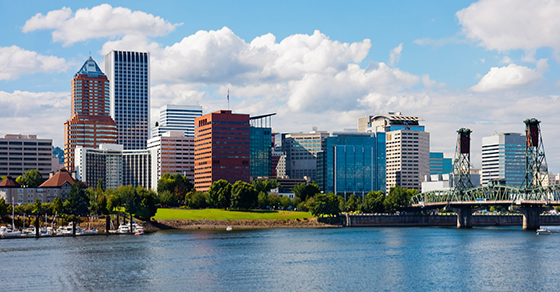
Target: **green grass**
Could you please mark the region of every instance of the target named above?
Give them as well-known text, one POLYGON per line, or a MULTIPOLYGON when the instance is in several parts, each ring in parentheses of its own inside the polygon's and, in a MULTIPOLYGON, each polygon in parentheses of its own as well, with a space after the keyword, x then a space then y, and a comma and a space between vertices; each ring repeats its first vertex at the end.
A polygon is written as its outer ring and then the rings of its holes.
POLYGON ((153 218, 157 220, 158 219, 164 220, 169 219, 178 219, 199 220, 203 219, 212 220, 223 220, 230 219, 234 220, 255 219, 297 219, 310 218, 314 217, 309 212, 291 211, 261 210, 237 211, 239 210, 209 209, 175 209, 159 208, 156 214, 153 218))

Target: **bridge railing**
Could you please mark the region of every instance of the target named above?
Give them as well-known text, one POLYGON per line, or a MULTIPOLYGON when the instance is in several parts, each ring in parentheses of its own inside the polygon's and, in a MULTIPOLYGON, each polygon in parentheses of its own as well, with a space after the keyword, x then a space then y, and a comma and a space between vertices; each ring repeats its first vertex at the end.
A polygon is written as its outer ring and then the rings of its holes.
POLYGON ((468 189, 462 192, 454 190, 438 190, 421 193, 412 197, 410 201, 410 205, 417 206, 431 203, 460 202, 493 201, 510 201, 514 202, 529 201, 538 201, 560 203, 560 185, 546 186, 528 189, 509 186, 483 186, 468 189))

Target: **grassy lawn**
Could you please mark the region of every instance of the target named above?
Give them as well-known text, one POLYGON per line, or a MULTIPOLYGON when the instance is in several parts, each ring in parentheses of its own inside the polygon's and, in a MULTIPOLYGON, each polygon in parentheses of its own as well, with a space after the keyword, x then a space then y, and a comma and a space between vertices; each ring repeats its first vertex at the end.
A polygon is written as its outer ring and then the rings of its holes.
POLYGON ((193 210, 187 209, 175 209, 159 208, 153 219, 183 219, 198 220, 202 219, 213 220, 240 219, 296 219, 309 218, 313 217, 310 212, 290 211, 262 210, 236 211, 238 210, 210 209, 193 210))

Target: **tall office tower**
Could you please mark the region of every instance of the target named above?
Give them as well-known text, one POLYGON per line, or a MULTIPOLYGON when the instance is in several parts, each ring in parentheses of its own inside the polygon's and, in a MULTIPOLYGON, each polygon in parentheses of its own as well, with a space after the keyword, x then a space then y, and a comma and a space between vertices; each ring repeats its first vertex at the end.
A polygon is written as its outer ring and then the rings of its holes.
POLYGON ((110 92, 110 96, 111 106, 110 110, 111 116, 117 124, 118 133, 117 138, 118 145, 123 145, 125 150, 146 149, 146 144, 149 137, 150 81, 149 66, 149 52, 111 51, 105 57, 105 66, 107 75, 111 83, 110 92))
POLYGON ((182 131, 169 131, 158 137, 154 137, 148 140, 148 149, 153 150, 157 157, 156 163, 152 166, 153 180, 152 185, 156 188, 160 178, 164 173, 175 174, 180 174, 185 176, 192 182, 194 182, 194 137, 185 137, 185 133, 182 131))
POLYGON ((265 115, 250 117, 250 176, 254 179, 258 177, 271 177, 271 165, 272 161, 271 157, 273 144, 272 139, 271 116, 275 115, 275 113, 265 115))
POLYGON ((292 133, 286 135, 282 145, 286 154, 285 166, 286 168, 286 174, 289 178, 296 179, 307 177, 312 181, 316 181, 317 177, 317 155, 322 149, 324 141, 329 135, 326 131, 315 131, 308 133, 292 133))
POLYGON ((195 178, 194 182, 196 190, 201 191, 207 191, 213 182, 222 179, 226 180, 232 183, 239 181, 249 182, 250 178, 250 136, 249 115, 245 114, 233 114, 231 110, 221 110, 196 118, 195 121, 195 178))
POLYGON ((42 175, 43 179, 47 179, 51 170, 52 160, 52 139, 38 139, 36 135, 6 134, 4 138, 0 138, 0 176, 12 176, 15 180, 18 176, 22 176, 26 170, 37 169, 42 175))
POLYGON ((340 195, 352 194, 353 193, 362 197, 370 191, 385 191, 385 133, 358 133, 342 132, 334 133, 326 139, 325 146, 322 151, 318 153, 317 166, 318 176, 317 183, 323 192, 333 192, 340 195))
POLYGON ((525 169, 525 149, 526 137, 518 133, 497 133, 491 136, 482 138, 482 164, 481 185, 487 185, 489 181, 497 179, 504 180, 507 185, 521 187, 524 181, 525 169))
POLYGON ((442 174, 448 174, 453 173, 453 167, 452 158, 445 158, 443 153, 441 152, 430 152, 429 155, 429 163, 430 169, 429 174, 431 175, 442 174))
POLYGON ((110 115, 110 110, 109 81, 106 76, 101 70, 95 61, 90 56, 74 77, 72 81, 71 104, 71 118, 65 122, 65 143, 64 148, 65 168, 70 171, 75 170, 74 160, 75 150, 77 146, 90 147, 92 148, 97 147, 101 144, 116 144, 117 140, 117 125, 110 115))
POLYGON ((390 112, 386 115, 379 115, 362 117, 358 119, 358 127, 359 131, 368 132, 386 132, 386 185, 387 191, 396 185, 410 189, 416 189, 421 192, 422 177, 429 174, 430 169, 429 160, 429 133, 424 132, 424 126, 419 124, 422 119, 416 116, 409 116, 403 115, 399 112, 390 112))
POLYGON ((194 137, 194 119, 202 115, 202 107, 194 105, 165 105, 160 108, 158 123, 152 129, 152 138, 160 136, 164 133, 171 131, 179 131, 184 132, 184 137, 194 137))
POLYGON ((98 180, 101 179, 104 188, 117 188, 122 185, 142 186, 148 189, 154 188, 152 168, 156 156, 153 150, 124 150, 122 145, 101 144, 98 149, 86 148, 79 146, 76 149, 76 171, 78 179, 90 185, 97 185, 98 180))

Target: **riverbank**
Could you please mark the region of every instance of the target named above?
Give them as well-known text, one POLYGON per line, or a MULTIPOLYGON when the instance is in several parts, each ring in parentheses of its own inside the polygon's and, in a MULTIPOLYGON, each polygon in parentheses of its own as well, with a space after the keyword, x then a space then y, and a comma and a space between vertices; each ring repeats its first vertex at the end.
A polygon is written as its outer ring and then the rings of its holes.
POLYGON ((302 219, 262 219, 240 220, 195 220, 175 219, 163 220, 161 219, 143 223, 146 232, 151 232, 159 230, 171 229, 188 230, 215 230, 213 229, 224 230, 230 225, 233 229, 261 229, 284 228, 325 228, 342 227, 342 225, 327 224, 318 221, 317 218, 306 218, 302 219))

